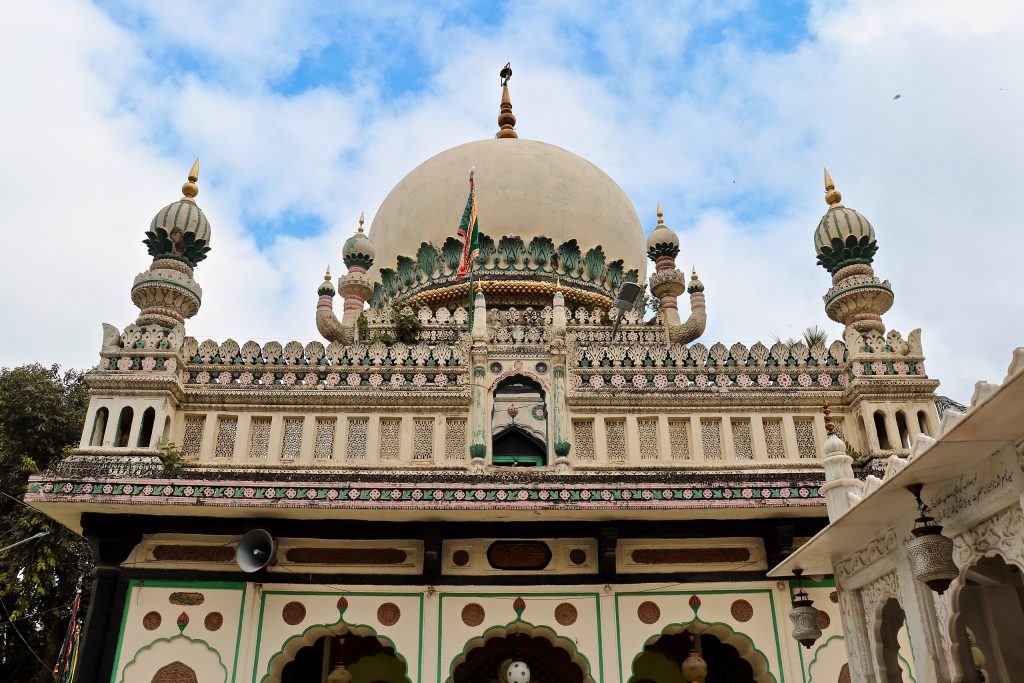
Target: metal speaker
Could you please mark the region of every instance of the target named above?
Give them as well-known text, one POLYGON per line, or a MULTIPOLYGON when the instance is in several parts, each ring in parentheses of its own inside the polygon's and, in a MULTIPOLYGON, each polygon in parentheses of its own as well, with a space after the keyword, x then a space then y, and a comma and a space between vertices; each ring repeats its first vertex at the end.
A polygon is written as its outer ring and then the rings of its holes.
POLYGON ((267 566, 273 558, 274 548, 275 543, 273 537, 264 529, 254 529, 244 534, 237 547, 235 559, 237 564, 241 570, 247 573, 255 572, 267 566))
POLYGON ((617 335, 618 328, 625 313, 633 308, 642 289, 639 284, 632 282, 623 282, 620 287, 615 299, 614 304, 616 311, 616 315, 612 335, 612 342, 614 342, 617 335))
POLYGON ((635 304, 636 300, 642 289, 638 283, 630 282, 623 282, 620 287, 613 305, 620 311, 620 315, 631 309, 635 304))

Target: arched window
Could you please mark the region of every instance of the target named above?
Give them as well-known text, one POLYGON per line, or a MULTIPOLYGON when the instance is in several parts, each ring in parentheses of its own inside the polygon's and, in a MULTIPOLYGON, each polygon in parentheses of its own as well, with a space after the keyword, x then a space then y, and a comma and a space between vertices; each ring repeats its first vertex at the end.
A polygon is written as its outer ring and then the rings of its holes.
POLYGON ((143 448, 151 447, 151 443, 155 418, 155 410, 152 406, 145 410, 143 414, 136 446, 143 448))
POLYGON ((901 410, 896 412, 896 420, 900 443, 901 447, 905 449, 910 449, 910 442, 908 426, 906 416, 904 412, 901 410))
POLYGON ((886 427, 885 418, 884 413, 880 410, 874 413, 873 419, 880 450, 889 450, 891 447, 886 427))
POLYGON ((920 433, 931 436, 929 426, 927 415, 924 410, 920 410, 917 414, 917 418, 918 420, 920 433))
POLYGON ((500 382, 493 392, 492 432, 492 460, 495 465, 519 467, 537 467, 546 465, 547 456, 548 420, 544 389, 535 380, 524 376, 512 376, 500 382))
POLYGON ((92 431, 90 437, 89 446, 102 446, 107 424, 109 412, 106 407, 101 407, 95 414, 92 431))
POLYGON ((864 454, 868 454, 871 450, 864 419, 861 414, 858 418, 858 429, 860 440, 860 447, 864 454))
POLYGON ((117 425, 117 429, 115 434, 114 443, 114 447, 126 447, 128 444, 128 440, 133 420, 134 414, 132 407, 126 406, 121 410, 117 425))
POLYGON ((900 647, 898 639, 900 629, 904 627, 906 618, 905 613, 896 598, 890 598, 883 607, 882 611, 880 629, 880 638, 884 680, 888 683, 903 683, 902 669, 900 665, 900 647))

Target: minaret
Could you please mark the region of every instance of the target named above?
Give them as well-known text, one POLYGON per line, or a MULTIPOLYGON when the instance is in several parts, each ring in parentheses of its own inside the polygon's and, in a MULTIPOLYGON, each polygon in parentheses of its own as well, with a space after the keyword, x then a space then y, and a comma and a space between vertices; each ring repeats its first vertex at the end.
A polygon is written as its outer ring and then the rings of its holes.
POLYGON ((833 286, 824 296, 825 309, 829 318, 861 333, 874 330, 881 334, 886 330, 881 317, 892 306, 893 296, 890 283, 876 278, 871 264, 877 249, 874 228, 860 213, 841 204, 842 195, 837 191, 827 168, 824 172, 826 199, 829 209, 820 221, 814 236, 814 242, 819 264, 831 273, 833 286))
POLYGON ((343 251, 343 260, 349 271, 338 279, 338 291, 344 299, 344 313, 340 322, 333 311, 332 299, 335 293, 334 288, 330 281, 329 267, 324 281, 318 289, 319 298, 317 307, 316 320, 318 331, 329 341, 337 341, 344 344, 350 344, 355 341, 357 322, 366 301, 373 295, 373 285, 367 274, 374 261, 375 248, 372 242, 364 233, 365 214, 361 213, 357 233, 344 242, 343 251))
POLYGON ((650 290, 660 301, 660 314, 667 331, 670 342, 686 344, 698 338, 704 331, 706 323, 706 315, 703 284, 697 277, 695 267, 688 287, 685 274, 676 267, 675 260, 679 252, 679 240, 677 234, 664 223, 660 202, 657 207, 657 223, 647 240, 647 255, 655 264, 655 271, 650 278, 650 290), (685 323, 681 322, 678 307, 678 297, 685 291, 689 293, 691 314, 685 323))
POLYGON ((136 325, 154 325, 170 329, 184 324, 185 320, 195 315, 201 304, 202 290, 192 277, 199 262, 205 259, 208 252, 211 232, 209 222, 195 201, 198 191, 199 159, 194 163, 182 188, 183 197, 160 210, 153 219, 144 241, 153 260, 148 270, 136 276, 131 292, 132 300, 141 309, 136 325))
POLYGON ((510 63, 507 63, 500 73, 502 92, 502 97, 498 119, 499 130, 495 137, 499 139, 512 139, 519 137, 514 127, 516 123, 516 118, 512 112, 512 107, 509 94, 508 83, 512 74, 510 63))

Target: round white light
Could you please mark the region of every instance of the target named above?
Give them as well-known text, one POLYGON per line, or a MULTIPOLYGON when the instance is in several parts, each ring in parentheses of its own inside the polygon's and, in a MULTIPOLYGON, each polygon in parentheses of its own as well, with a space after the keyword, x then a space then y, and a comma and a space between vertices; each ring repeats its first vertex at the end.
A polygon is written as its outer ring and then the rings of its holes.
POLYGON ((529 668, 525 662, 521 661, 513 661, 508 667, 506 671, 506 680, 510 683, 529 683, 531 676, 529 668))

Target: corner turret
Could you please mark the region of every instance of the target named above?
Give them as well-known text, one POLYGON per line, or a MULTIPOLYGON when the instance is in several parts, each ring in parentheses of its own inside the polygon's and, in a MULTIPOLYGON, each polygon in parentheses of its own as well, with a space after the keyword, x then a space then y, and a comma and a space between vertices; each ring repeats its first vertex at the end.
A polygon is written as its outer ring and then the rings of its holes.
POLYGON ((316 313, 317 330, 329 341, 350 344, 356 340, 357 321, 363 310, 365 302, 373 295, 373 286, 366 272, 373 264, 375 255, 375 248, 372 242, 364 233, 365 214, 360 214, 358 231, 344 243, 343 250, 343 260, 349 272, 339 278, 337 291, 345 300, 343 316, 340 322, 333 311, 333 298, 336 292, 331 282, 330 270, 328 266, 323 283, 318 287, 318 301, 316 313))
POLYGON ((650 290, 660 301, 660 314, 667 331, 670 342, 684 344, 694 341, 703 334, 706 324, 706 314, 703 283, 698 280, 695 267, 688 287, 685 274, 676 267, 675 260, 679 252, 679 240, 677 234, 664 223, 662 210, 659 202, 657 209, 657 224, 647 239, 647 255, 655 264, 655 271, 650 278, 650 290), (685 291, 689 293, 691 314, 685 322, 681 322, 678 310, 678 297, 685 291))
POLYGON ((861 333, 873 330, 881 334, 886 330, 881 316, 892 307, 893 293, 889 282, 878 280, 871 265, 878 247, 873 226, 860 213, 841 204, 842 195, 837 191, 827 168, 824 171, 826 198, 829 208, 820 221, 815 233, 814 240, 818 263, 832 274, 833 286, 824 297, 826 312, 829 318, 861 333))

